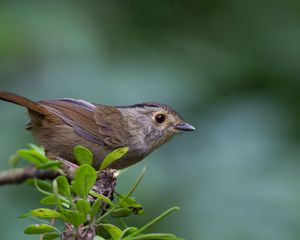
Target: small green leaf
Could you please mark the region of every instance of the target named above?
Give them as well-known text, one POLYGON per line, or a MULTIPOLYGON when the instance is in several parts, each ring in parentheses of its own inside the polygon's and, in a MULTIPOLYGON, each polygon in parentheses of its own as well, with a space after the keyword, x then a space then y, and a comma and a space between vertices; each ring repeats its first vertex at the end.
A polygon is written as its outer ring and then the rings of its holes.
POLYGON ((47 196, 41 199, 40 202, 41 204, 46 205, 55 205, 57 204, 57 200, 55 196, 54 195, 50 195, 48 196, 47 196))
POLYGON ((94 185, 96 180, 96 172, 93 167, 89 166, 91 165, 84 164, 82 165, 76 169, 75 173, 74 180, 71 185, 73 190, 78 196, 83 197, 85 198, 88 194, 91 189, 94 185))
POLYGON ((52 240, 56 239, 60 237, 60 235, 56 233, 46 233, 48 234, 44 234, 42 237, 42 240, 52 240))
POLYGON ((176 237, 174 234, 164 233, 151 233, 149 234, 141 234, 135 237, 125 238, 123 239, 137 240, 184 240, 184 239, 176 237))
POLYGON ((39 185, 37 186, 45 192, 49 192, 49 193, 53 191, 52 189, 52 185, 49 181, 36 179, 28 179, 27 178, 26 183, 31 186, 39 185), (35 183, 36 181, 36 185, 35 183))
MULTIPOLYGON (((160 215, 143 226, 133 233, 129 235, 131 237, 136 236, 152 226, 163 219, 164 218, 171 213, 175 211, 177 211, 181 208, 177 207, 173 207, 169 209, 160 215)), ((144 239, 142 238, 134 237, 136 238, 131 238, 134 239, 144 239)))
POLYGON ((93 240, 105 240, 105 239, 99 236, 94 236, 93 240))
POLYGON ((134 198, 130 197, 127 197, 127 199, 125 194, 118 194, 119 202, 120 202, 120 206, 124 208, 128 208, 133 214, 138 215, 143 215, 144 213, 144 211, 141 204, 138 203, 134 198))
POLYGON ((102 200, 106 203, 112 206, 113 204, 113 202, 107 197, 103 195, 97 193, 93 191, 91 191, 88 193, 92 196, 102 200))
POLYGON ((53 195, 54 195, 56 199, 58 204, 59 204, 59 199, 58 201, 59 196, 58 189, 58 185, 56 179, 54 179, 52 183, 53 191, 53 195))
POLYGON ((127 228, 123 230, 122 234, 120 239, 124 239, 124 237, 128 235, 133 233, 139 229, 135 227, 127 227, 127 228))
POLYGON ((61 167, 62 166, 62 162, 58 160, 47 160, 49 161, 37 167, 40 169, 54 169, 54 170, 61 167))
POLYGON ((76 205, 76 209, 85 215, 87 215, 91 210, 90 204, 87 200, 83 199, 81 199, 77 201, 76 205))
POLYGON ((43 155, 35 151, 36 150, 20 149, 22 150, 18 150, 17 153, 20 157, 26 160, 35 166, 38 167, 48 162, 49 160, 43 155))
POLYGON ((87 148, 79 145, 74 148, 74 154, 77 161, 80 165, 85 164, 91 165, 93 160, 93 155, 91 151, 87 148))
POLYGON ((85 214, 82 213, 78 211, 68 210, 64 209, 62 212, 63 216, 64 214, 64 219, 68 222, 72 224, 76 227, 77 227, 81 224, 85 223, 86 222, 86 218, 85 214))
POLYGON ((119 240, 121 235, 122 235, 122 233, 121 229, 115 226, 116 225, 108 224, 101 224, 102 227, 108 231, 113 240, 119 240))
POLYGON ((101 200, 102 199, 97 198, 99 199, 96 199, 93 203, 92 207, 91 208, 91 212, 90 217, 92 221, 96 216, 100 208, 101 200))
POLYGON ((53 210, 46 208, 37 208, 39 209, 34 209, 29 212, 29 214, 36 217, 47 218, 61 218, 62 216, 62 214, 54 210, 53 210))
POLYGON ((58 193, 63 195, 66 196, 71 196, 70 187, 69 183, 66 177, 62 175, 60 177, 59 175, 56 179, 58 187, 58 193))
POLYGON ((126 217, 132 214, 132 211, 128 208, 124 207, 126 208, 118 208, 114 210, 111 211, 111 215, 113 218, 117 218, 126 217))
POLYGON ((123 147, 115 150, 107 155, 101 164, 99 171, 100 170, 101 171, 108 167, 111 164, 115 161, 121 158, 122 157, 128 152, 129 148, 127 147, 123 147))
POLYGON ((28 146, 29 148, 40 154, 45 156, 45 153, 44 148, 43 148, 31 143, 29 143, 28 146))
POLYGON ((46 224, 32 224, 25 228, 24 233, 27 234, 40 234, 56 231, 56 230, 53 226, 46 224))
MULTIPOLYGON (((51 195, 47 196, 40 200, 40 203, 44 205, 57 205, 58 203, 56 196, 55 197, 52 193, 51 195)), ((64 197, 60 196, 59 195, 59 199, 61 202, 60 204, 66 207, 67 209, 70 205, 70 204, 69 200, 64 197)))

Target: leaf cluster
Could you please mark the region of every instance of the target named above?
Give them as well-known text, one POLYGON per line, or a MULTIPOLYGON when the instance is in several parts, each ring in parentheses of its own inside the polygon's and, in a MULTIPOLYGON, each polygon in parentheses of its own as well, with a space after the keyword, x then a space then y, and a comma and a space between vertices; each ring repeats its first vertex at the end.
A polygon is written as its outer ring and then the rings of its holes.
MULTIPOLYGON (((63 174, 57 177, 52 182, 34 179, 27 182, 37 187, 35 188, 45 196, 39 202, 46 207, 33 209, 21 215, 21 217, 32 217, 38 220, 40 224, 32 224, 25 228, 24 232, 27 234, 42 234, 41 239, 48 240, 57 239, 63 236, 65 230, 57 226, 60 221, 71 230, 71 239, 77 239, 90 231, 95 232, 93 240, 100 240, 106 239, 119 240, 158 239, 165 240, 174 240, 179 238, 172 234, 166 233, 144 233, 147 229, 165 217, 172 212, 178 210, 178 207, 173 207, 140 228, 129 226, 125 223, 124 218, 133 215, 144 215, 143 207, 132 196, 142 179, 145 171, 144 168, 134 184, 126 194, 116 194, 116 200, 114 201, 105 196, 94 191, 93 187, 100 172, 108 168, 110 164, 122 157, 128 151, 127 147, 118 149, 110 153, 103 161, 98 172, 91 166, 92 162, 93 156, 90 150, 82 146, 77 146, 74 150, 75 157, 80 166, 75 170, 74 179, 70 182, 63 174), (121 226, 111 223, 112 218, 118 219, 121 226), (106 206, 104 210, 102 206, 106 206)), ((22 149, 17 152, 15 159, 23 158, 38 168, 60 170, 61 163, 55 160, 51 160, 46 157, 43 150, 31 144, 29 149, 22 149)))

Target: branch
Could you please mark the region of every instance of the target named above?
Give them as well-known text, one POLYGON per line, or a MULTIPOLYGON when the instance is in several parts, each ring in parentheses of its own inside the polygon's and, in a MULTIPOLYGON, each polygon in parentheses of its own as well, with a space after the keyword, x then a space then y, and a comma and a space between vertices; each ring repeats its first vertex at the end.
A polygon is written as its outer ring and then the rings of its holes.
POLYGON ((8 170, 0 172, 0 185, 11 184, 21 183, 25 181, 30 178, 47 179, 53 179, 61 174, 57 171, 49 170, 38 169, 33 166, 27 166, 29 167, 22 168, 18 168, 10 170, 8 170))
MULTIPOLYGON (((10 170, 0 172, 0 185, 21 183, 25 181, 30 178, 47 179, 52 180, 61 174, 60 172, 52 170, 48 170, 38 169, 33 166, 29 166, 24 168, 18 168, 10 170)), ((106 197, 112 200, 116 183, 116 179, 117 175, 116 170, 112 169, 106 169, 99 172, 95 185, 93 187, 93 191, 106 197)), ((92 240, 96 234, 95 226, 91 225, 88 229, 83 225, 79 226, 76 239, 81 240, 92 240)), ((66 223, 66 226, 61 235, 61 239, 73 239, 75 229, 73 225, 69 223, 66 223)), ((63 168, 65 173, 68 175, 69 179, 71 179, 77 166, 70 163, 63 162, 65 163, 63 168)), ((107 204, 103 203, 101 207, 104 212, 107 207, 107 204)), ((89 199, 92 203, 94 200, 93 196, 89 196, 89 199)))

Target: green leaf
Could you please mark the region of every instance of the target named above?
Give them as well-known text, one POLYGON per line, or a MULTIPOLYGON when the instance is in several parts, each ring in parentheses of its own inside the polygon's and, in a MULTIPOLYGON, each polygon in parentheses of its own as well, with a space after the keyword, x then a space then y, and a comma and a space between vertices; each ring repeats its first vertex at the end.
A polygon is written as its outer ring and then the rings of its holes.
POLYGON ((75 173, 74 180, 71 185, 73 190, 78 196, 83 197, 85 198, 88 194, 91 189, 94 185, 96 180, 96 172, 93 167, 89 166, 91 165, 84 164, 82 165, 76 169, 75 173))
POLYGON ((62 175, 60 177, 59 175, 56 179, 58 187, 58 193, 65 196, 71 196, 70 186, 68 181, 66 177, 62 175))
POLYGON ((27 234, 40 234, 56 231, 55 227, 52 226, 47 224, 32 224, 25 228, 24 233, 27 234))
POLYGON ((132 214, 132 211, 129 209, 125 207, 126 208, 118 208, 114 210, 111 211, 111 216, 115 218, 127 217, 128 216, 132 214))
POLYGON ((122 157, 128 152, 129 148, 127 147, 123 147, 115 150, 107 155, 101 164, 100 168, 99 170, 101 171, 108 167, 111 164, 122 157))
POLYGON ((77 201, 76 205, 76 209, 82 213, 86 216, 91 210, 90 204, 87 200, 83 199, 81 199, 77 201))
POLYGON ((108 231, 113 240, 119 240, 121 235, 122 235, 122 233, 121 229, 120 229, 114 225, 110 224, 101 224, 101 225, 104 229, 108 231))
MULTIPOLYGON (((56 205, 58 203, 57 198, 55 195, 51 194, 52 195, 49 195, 45 197, 40 200, 40 203, 44 205, 56 205)), ((59 196, 59 200, 60 200, 62 205, 66 207, 69 207, 70 205, 70 201, 66 198, 62 196, 59 196)))
POLYGON ((100 200, 99 198, 95 200, 91 208, 91 212, 90 217, 92 221, 93 221, 93 220, 96 216, 100 208, 100 205, 102 201, 101 202, 101 198, 100 200))
POLYGON ((22 150, 18 150, 17 153, 20 157, 26 160, 35 166, 38 167, 48 162, 49 161, 45 156, 34 150, 30 149, 31 150, 25 149, 20 149, 22 150))
POLYGON ((72 224, 76 227, 77 227, 81 224, 85 223, 86 222, 86 218, 85 214, 82 213, 78 211, 68 210, 64 209, 62 212, 63 216, 64 214, 64 219, 68 222, 72 224))
POLYGON ((126 236, 133 233, 139 229, 135 227, 127 227, 127 228, 123 230, 121 237, 121 239, 122 239, 126 236))
POLYGON ((133 214, 138 215, 143 215, 144 213, 144 211, 141 204, 138 203, 134 198, 130 197, 128 197, 124 194, 118 194, 119 202, 120 202, 120 206, 124 208, 128 208, 133 214))
POLYGON ((58 160, 47 160, 49 161, 37 167, 40 169, 54 169, 54 170, 61 167, 62 166, 62 162, 58 160))
MULTIPOLYGON (((164 218, 171 213, 175 211, 177 211, 181 208, 177 207, 173 207, 169 209, 163 213, 159 216, 149 222, 142 227, 140 228, 135 232, 129 235, 131 237, 135 236, 139 234, 152 226, 156 223, 160 221, 164 218)), ((135 238, 129 238, 132 239, 137 239, 135 238)))
POLYGON ((156 240, 184 240, 181 238, 179 238, 174 235, 175 234, 163 233, 152 233, 148 234, 142 234, 135 237, 124 238, 124 240, 156 240))
POLYGON ((60 210, 61 207, 59 199, 58 186, 56 179, 54 179, 52 183, 53 190, 53 194, 56 200, 58 209, 60 210))
POLYGON ((105 240, 105 239, 99 236, 94 236, 93 240, 105 240))
POLYGON ((52 192, 52 185, 49 181, 36 179, 27 179, 26 182, 28 185, 33 186, 38 185, 39 188, 45 192, 50 192, 48 193, 52 192), (35 183, 36 181, 36 185, 35 183))
POLYGON ((46 233, 48 234, 44 234, 42 237, 42 240, 52 240, 56 239, 60 237, 60 235, 56 233, 46 233))
POLYGON ((57 200, 55 196, 54 195, 50 195, 48 196, 47 196, 41 199, 40 202, 41 204, 46 205, 55 205, 57 204, 57 200))
POLYGON ((39 209, 34 209, 30 211, 29 210, 29 215, 37 217, 46 218, 61 218, 62 216, 62 214, 54 210, 53 210, 46 208, 37 208, 39 209))
POLYGON ((28 145, 29 148, 40 154, 45 156, 45 152, 43 147, 40 147, 34 144, 30 143, 28 145))
POLYGON ((100 194, 93 191, 91 191, 88 193, 92 196, 102 200, 103 201, 108 204, 112 206, 113 204, 113 203, 109 198, 105 196, 100 194))
POLYGON ((93 155, 91 151, 87 148, 79 145, 74 148, 74 154, 77 161, 80 165, 85 164, 91 165, 93 160, 93 155))

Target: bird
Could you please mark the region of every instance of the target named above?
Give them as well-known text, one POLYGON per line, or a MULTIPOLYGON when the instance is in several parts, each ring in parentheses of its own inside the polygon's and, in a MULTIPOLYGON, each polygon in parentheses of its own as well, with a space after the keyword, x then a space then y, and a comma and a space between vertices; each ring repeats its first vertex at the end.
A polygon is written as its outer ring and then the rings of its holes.
POLYGON ((105 157, 114 150, 123 147, 129 147, 128 152, 118 160, 112 163, 109 167, 115 169, 122 169, 130 166, 140 161, 156 149, 168 141, 176 134, 185 131, 195 131, 193 126, 183 121, 182 117, 173 109, 165 104, 154 102, 149 102, 125 106, 110 106, 88 102, 80 99, 66 98, 50 100, 33 101, 11 92, 4 91, 0 91, 0 99, 9 102, 25 107, 28 110, 30 121, 27 126, 39 143, 45 150, 46 156, 50 159, 63 159, 72 163, 77 163, 73 151, 76 146, 80 145, 90 149, 93 154, 93 167, 97 169, 105 157))

